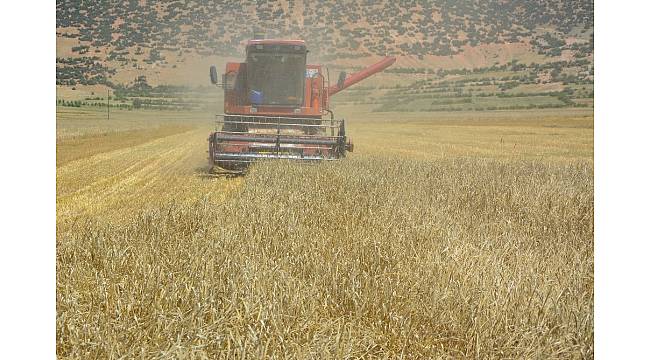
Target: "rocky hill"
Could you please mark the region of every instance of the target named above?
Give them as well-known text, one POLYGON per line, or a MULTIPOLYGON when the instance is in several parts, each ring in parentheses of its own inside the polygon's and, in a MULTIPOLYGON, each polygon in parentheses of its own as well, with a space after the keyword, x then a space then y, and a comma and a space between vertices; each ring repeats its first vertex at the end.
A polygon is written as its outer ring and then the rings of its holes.
POLYGON ((514 60, 530 63, 543 63, 548 61, 586 59, 593 63, 593 35, 594 9, 592 1, 531 1, 513 0, 462 1, 448 0, 418 1, 399 0, 395 1, 302 1, 286 0, 274 2, 258 1, 180 1, 156 2, 143 0, 101 1, 57 0, 57 83, 64 85, 124 82, 155 67, 170 75, 194 58, 240 57, 246 40, 250 39, 255 31, 263 30, 268 38, 301 38, 307 40, 313 59, 353 66, 356 59, 388 55, 400 56, 397 67, 470 68, 489 66, 514 60))

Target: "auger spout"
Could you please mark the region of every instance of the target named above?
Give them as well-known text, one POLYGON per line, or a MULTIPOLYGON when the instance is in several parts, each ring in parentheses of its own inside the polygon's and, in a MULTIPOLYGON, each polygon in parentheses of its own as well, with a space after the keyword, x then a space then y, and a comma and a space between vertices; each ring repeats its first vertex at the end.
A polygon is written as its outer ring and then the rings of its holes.
POLYGON ((333 85, 328 88, 328 92, 330 96, 335 94, 342 90, 351 86, 375 74, 384 70, 390 66, 396 61, 396 57, 385 57, 384 59, 374 64, 367 67, 362 70, 347 77, 344 82, 342 87, 339 88, 338 84, 333 85))

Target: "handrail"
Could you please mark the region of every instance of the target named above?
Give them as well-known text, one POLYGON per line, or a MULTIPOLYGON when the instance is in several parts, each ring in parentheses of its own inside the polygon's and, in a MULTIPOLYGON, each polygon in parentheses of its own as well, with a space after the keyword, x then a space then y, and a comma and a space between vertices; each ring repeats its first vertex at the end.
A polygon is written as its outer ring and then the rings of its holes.
MULTIPOLYGON (((341 125, 335 125, 313 124, 303 124, 283 123, 279 123, 280 126, 284 126, 307 127, 330 128, 339 128, 341 125)), ((276 126, 279 124, 276 122, 251 122, 241 121, 229 122, 222 120, 221 121, 217 120, 216 122, 219 124, 224 123, 245 124, 258 125, 271 125, 276 126)))
POLYGON ((315 135, 305 134, 290 134, 282 133, 278 134, 276 133, 270 134, 260 133, 240 132, 228 131, 224 131, 220 130, 215 132, 218 134, 224 134, 228 135, 230 134, 235 135, 239 135, 243 137, 250 136, 255 136, 270 137, 274 138, 279 135, 283 137, 294 138, 308 138, 331 139, 338 139, 344 136, 315 135))
MULTIPOLYGON (((300 117, 280 116, 276 116, 254 115, 231 114, 230 114, 217 114, 216 116, 217 118, 222 117, 229 117, 248 118, 271 119, 277 119, 304 120, 310 120, 308 121, 323 120, 320 118, 310 118, 300 117)), ((341 122, 343 120, 333 120, 337 122, 341 122)))

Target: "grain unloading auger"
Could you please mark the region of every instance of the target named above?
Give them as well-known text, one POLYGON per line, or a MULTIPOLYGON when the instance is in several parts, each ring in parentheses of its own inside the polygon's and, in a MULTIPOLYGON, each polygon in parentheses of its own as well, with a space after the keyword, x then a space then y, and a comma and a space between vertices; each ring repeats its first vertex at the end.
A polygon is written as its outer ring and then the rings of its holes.
POLYGON ((218 130, 209 135, 209 158, 212 165, 231 170, 244 170, 250 162, 261 159, 285 159, 311 161, 334 160, 345 157, 347 151, 353 151, 353 144, 346 135, 345 120, 336 120, 329 106, 331 96, 348 87, 374 74, 384 70, 395 62, 395 57, 386 57, 381 61, 349 76, 342 72, 336 84, 330 86, 329 77, 324 74, 322 65, 313 65, 306 62, 307 49, 303 40, 282 40, 260 39, 248 41, 246 48, 246 61, 241 63, 228 63, 220 83, 214 65, 210 69, 211 82, 224 88, 224 114, 217 115, 218 130))

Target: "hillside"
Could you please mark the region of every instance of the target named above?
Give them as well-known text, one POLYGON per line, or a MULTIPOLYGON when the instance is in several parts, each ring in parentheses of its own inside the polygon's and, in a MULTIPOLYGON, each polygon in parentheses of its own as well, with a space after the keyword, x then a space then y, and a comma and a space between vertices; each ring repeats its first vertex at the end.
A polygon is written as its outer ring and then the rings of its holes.
POLYGON ((320 44, 312 51, 322 55, 355 56, 372 55, 450 55, 460 52, 463 45, 527 42, 533 41, 540 50, 548 50, 552 53, 563 46, 562 40, 577 28, 589 30, 593 27, 593 4, 585 1, 550 1, 546 2, 504 1, 484 1, 472 4, 464 4, 453 1, 434 1, 424 4, 413 1, 355 2, 324 1, 281 1, 271 4, 264 2, 243 1, 229 4, 217 4, 207 1, 173 2, 149 4, 145 1, 124 1, 120 4, 108 2, 57 1, 57 26, 76 28, 81 41, 91 42, 91 46, 113 46, 117 50, 137 46, 160 50, 180 51, 188 49, 219 55, 235 55, 239 53, 241 43, 250 37, 253 28, 264 29, 269 37, 304 37, 309 43, 320 44), (551 28, 555 31, 537 34, 541 28, 551 28))
POLYGON ((539 63, 585 59, 593 64, 593 3, 589 1, 485 1, 469 3, 439 0, 426 2, 408 1, 297 1, 287 0, 270 3, 259 1, 243 1, 231 3, 215 3, 207 1, 175 1, 159 3, 144 0, 83 2, 58 0, 57 5, 57 84, 62 85, 118 83, 124 84, 134 80, 139 75, 146 75, 157 83, 202 84, 194 74, 211 62, 222 64, 226 59, 240 57, 246 40, 252 37, 255 30, 263 29, 269 38, 303 38, 309 43, 311 59, 342 67, 353 67, 368 62, 367 58, 396 54, 400 59, 395 67, 444 69, 489 67, 515 60, 526 63, 539 63))

